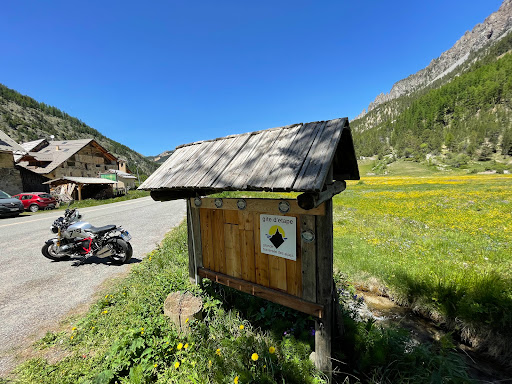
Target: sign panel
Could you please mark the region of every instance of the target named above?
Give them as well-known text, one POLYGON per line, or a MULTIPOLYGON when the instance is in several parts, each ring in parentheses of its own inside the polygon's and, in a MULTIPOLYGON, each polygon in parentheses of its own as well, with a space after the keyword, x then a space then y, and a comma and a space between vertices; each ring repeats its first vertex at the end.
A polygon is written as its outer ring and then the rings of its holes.
POLYGON ((100 178, 102 178, 110 180, 118 182, 117 181, 117 174, 113 173, 112 174, 108 173, 110 174, 100 174, 100 178))
POLYGON ((294 217, 260 214, 260 235, 261 253, 272 255, 295 261, 296 261, 296 230, 297 226, 295 217, 294 217))

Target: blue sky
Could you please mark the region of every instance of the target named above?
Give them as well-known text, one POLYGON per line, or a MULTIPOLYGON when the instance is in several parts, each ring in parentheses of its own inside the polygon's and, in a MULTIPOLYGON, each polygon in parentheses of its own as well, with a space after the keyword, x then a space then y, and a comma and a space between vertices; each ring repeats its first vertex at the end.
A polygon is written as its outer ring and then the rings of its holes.
POLYGON ((145 155, 155 155, 185 143, 290 124, 344 117, 355 118, 380 92, 388 92, 394 83, 428 65, 430 61, 452 46, 462 35, 499 8, 501 0, 418 0, 258 1, 87 1, 52 1, 29 0, 3 2, 0 29, 0 83, 47 104, 52 105, 78 118, 107 136, 145 155))

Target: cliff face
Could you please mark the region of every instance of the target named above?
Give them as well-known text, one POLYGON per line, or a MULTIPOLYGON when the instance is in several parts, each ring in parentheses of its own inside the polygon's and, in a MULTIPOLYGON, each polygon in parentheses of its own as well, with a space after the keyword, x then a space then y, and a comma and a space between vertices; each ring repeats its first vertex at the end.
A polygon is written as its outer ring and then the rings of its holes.
MULTIPOLYGON (((487 45, 497 41, 507 34, 512 28, 512 0, 504 0, 499 10, 487 17, 484 22, 476 25, 472 31, 468 31, 455 43, 453 47, 441 54, 441 56, 435 59, 425 68, 410 76, 395 83, 389 93, 378 95, 374 101, 368 105, 368 113, 380 104, 421 89, 427 86, 436 80, 443 77, 468 60, 471 53, 479 50, 487 45)), ((361 118, 367 111, 362 111, 364 112, 356 118, 361 118)))

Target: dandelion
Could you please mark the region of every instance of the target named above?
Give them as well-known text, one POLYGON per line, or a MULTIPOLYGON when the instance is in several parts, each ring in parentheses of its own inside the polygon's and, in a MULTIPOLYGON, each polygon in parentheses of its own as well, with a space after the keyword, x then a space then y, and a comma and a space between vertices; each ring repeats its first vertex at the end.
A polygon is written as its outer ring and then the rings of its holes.
POLYGON ((76 329, 78 328, 74 327, 73 326, 72 331, 76 331, 76 329))
POLYGON ((177 360, 174 364, 175 369, 178 369, 180 365, 180 364, 177 360))
POLYGON ((177 347, 177 350, 181 350, 183 348, 183 344, 181 343, 179 343, 177 347))
POLYGON ((184 346, 185 350, 186 349, 190 346, 189 345, 187 342, 184 346))
POLYGON ((185 323, 188 323, 189 322, 189 318, 186 318, 185 323))
POLYGON ((216 351, 216 353, 219 357, 221 355, 221 351, 219 347, 216 351))
POLYGON ((251 356, 251 358, 253 361, 257 361, 259 358, 258 354, 257 353, 253 353, 251 356))
POLYGON ((101 313, 106 314, 108 313, 108 310, 105 310, 101 313))
POLYGON ((242 330, 245 328, 243 324, 239 326, 239 329, 242 330))
POLYGON ((234 383, 237 384, 238 384, 239 378, 239 376, 236 376, 234 379, 234 383))
POLYGON ((275 347, 271 346, 269 349, 269 353, 272 354, 276 353, 275 352, 275 347))
POLYGON ((156 362, 154 365, 154 368, 157 368, 158 364, 156 362))
POLYGON ((70 338, 72 341, 74 336, 73 337, 73 334, 70 338))

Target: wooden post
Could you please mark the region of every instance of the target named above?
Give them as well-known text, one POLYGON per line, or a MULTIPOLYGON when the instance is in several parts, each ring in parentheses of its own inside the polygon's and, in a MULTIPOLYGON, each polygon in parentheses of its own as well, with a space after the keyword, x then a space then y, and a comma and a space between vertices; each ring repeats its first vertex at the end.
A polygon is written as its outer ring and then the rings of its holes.
MULTIPOLYGON (((316 217, 317 275, 317 303, 324 306, 324 318, 316 320, 315 327, 315 364, 317 368, 325 373, 331 382, 332 376, 331 345, 333 322, 333 204, 332 198, 325 201, 325 215, 316 217)), ((332 183, 333 167, 331 165, 326 182, 328 187, 332 183)))
POLYGON ((77 186, 78 194, 78 200, 81 201, 82 199, 82 193, 81 195, 82 187, 83 187, 82 184, 78 184, 77 186))
POLYGON ((203 268, 201 233, 200 222, 200 215, 199 208, 192 207, 191 199, 187 199, 187 219, 188 239, 189 261, 189 278, 197 284, 201 283, 202 279, 198 274, 198 268, 203 268))

